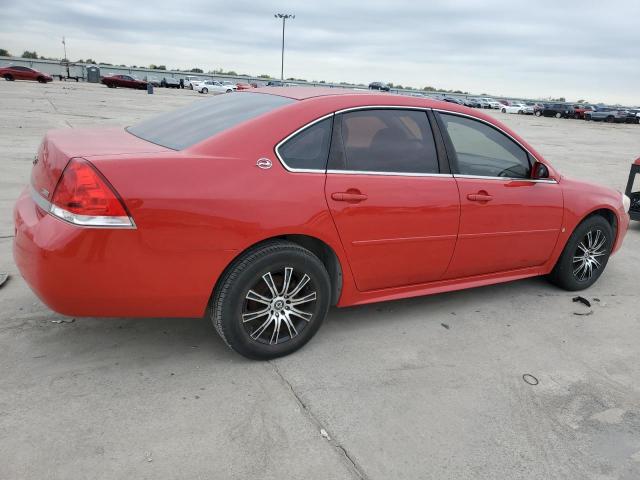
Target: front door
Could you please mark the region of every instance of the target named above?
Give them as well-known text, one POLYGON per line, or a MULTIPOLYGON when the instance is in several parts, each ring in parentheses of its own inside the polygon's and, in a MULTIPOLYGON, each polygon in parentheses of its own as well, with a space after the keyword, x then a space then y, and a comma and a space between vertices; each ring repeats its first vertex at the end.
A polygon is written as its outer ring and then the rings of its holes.
POLYGON ((425 283, 440 279, 446 271, 455 247, 459 218, 459 202, 458 191, 454 178, 448 173, 440 173, 434 138, 426 112, 418 110, 386 109, 364 109, 336 115, 325 189, 327 201, 359 290, 365 291, 425 283))
POLYGON ((535 180, 531 178, 532 158, 519 144, 497 129, 483 122, 462 116, 439 113, 460 195, 461 211, 459 237, 454 255, 446 275, 446 279, 459 278, 538 266, 548 261, 556 244, 563 218, 563 199, 561 187, 553 180, 535 180))

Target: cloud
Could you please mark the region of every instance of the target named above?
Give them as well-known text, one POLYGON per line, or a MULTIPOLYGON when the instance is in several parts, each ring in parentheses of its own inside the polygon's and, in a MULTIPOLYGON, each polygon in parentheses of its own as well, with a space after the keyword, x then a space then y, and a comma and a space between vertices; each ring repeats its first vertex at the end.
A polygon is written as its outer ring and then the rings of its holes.
POLYGON ((156 0, 152 3, 117 0, 40 0, 36 2, 0 0, 3 13, 0 23, 0 46, 18 54, 27 49, 48 56, 62 56, 60 39, 65 34, 70 58, 90 57, 104 62, 143 65, 154 63, 180 68, 199 66, 204 69, 223 68, 254 74, 279 74, 281 23, 272 16, 277 12, 296 13, 296 18, 287 22, 285 75, 313 80, 362 82, 379 80, 420 87, 427 85, 500 95, 536 97, 558 96, 634 104, 640 103, 635 83, 640 76, 640 44, 637 40, 637 20, 640 16, 640 2, 633 0, 606 2, 567 0, 562 1, 490 0, 385 1, 349 2, 330 0, 319 2, 270 1, 156 0))

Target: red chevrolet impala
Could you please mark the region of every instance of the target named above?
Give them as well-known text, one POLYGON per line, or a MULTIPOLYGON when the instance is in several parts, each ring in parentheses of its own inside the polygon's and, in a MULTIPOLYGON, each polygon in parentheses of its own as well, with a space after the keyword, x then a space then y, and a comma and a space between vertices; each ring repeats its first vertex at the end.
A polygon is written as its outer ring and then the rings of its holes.
POLYGON ((346 306, 442 292, 543 275, 565 290, 588 288, 602 274, 610 255, 620 247, 628 226, 628 198, 613 190, 564 177, 527 143, 492 117, 459 105, 413 97, 315 88, 263 88, 196 101, 190 106, 127 128, 51 131, 45 136, 34 162, 30 186, 25 189, 15 205, 15 260, 28 284, 51 309, 73 316, 187 317, 207 315, 229 347, 248 357, 265 359, 287 354, 303 346, 317 332, 331 305, 346 306))

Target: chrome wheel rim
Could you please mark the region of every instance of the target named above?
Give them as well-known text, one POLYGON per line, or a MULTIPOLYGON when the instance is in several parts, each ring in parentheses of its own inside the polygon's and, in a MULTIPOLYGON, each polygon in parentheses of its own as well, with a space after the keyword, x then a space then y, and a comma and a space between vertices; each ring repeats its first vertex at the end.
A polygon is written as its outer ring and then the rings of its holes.
POLYGON ((312 321, 315 314, 317 301, 317 292, 310 276, 303 272, 296 271, 291 267, 285 267, 278 271, 268 272, 261 276, 246 294, 241 316, 242 323, 245 331, 253 341, 271 345, 278 345, 289 341, 298 336, 307 325, 312 321))
POLYGON ((576 279, 581 282, 589 281, 602 267, 602 259, 607 253, 607 246, 606 248, 607 238, 603 231, 599 229, 595 229, 588 232, 578 244, 573 259, 573 274, 576 279))

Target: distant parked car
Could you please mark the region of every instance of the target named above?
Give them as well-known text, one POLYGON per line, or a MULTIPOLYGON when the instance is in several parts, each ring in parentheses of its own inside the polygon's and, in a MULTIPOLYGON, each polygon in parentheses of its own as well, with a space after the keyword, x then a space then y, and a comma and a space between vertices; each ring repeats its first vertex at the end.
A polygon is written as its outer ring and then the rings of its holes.
POLYGON ((637 110, 635 111, 627 109, 625 110, 626 116, 626 123, 633 123, 637 124, 640 123, 640 117, 636 114, 637 110))
POLYGON ((118 87, 140 89, 147 89, 147 82, 139 80, 129 75, 113 75, 113 76, 102 77, 101 83, 105 84, 108 88, 114 88, 118 87))
POLYGON ((502 113, 515 114, 526 114, 533 115, 534 111, 533 107, 522 103, 512 102, 509 106, 506 105, 501 108, 502 113))
POLYGON ((453 103, 460 105, 464 105, 464 101, 461 99, 456 97, 446 96, 441 99, 446 102, 453 103))
POLYGON ((204 82, 194 83, 194 90, 200 93, 206 94, 209 93, 219 94, 222 93, 230 93, 234 91, 234 90, 231 86, 225 85, 218 81, 210 80, 205 80, 204 82))
POLYGON ((160 78, 154 75, 148 75, 143 78, 143 80, 151 84, 155 87, 160 87, 161 82, 160 78))
POLYGON ((54 79, 49 75, 44 73, 24 66, 9 66, 0 68, 0 77, 1 77, 8 81, 21 80, 26 80, 37 81, 40 83, 45 83, 50 82, 54 79))
POLYGON ((245 83, 237 83, 236 85, 236 89, 239 91, 246 90, 250 90, 253 88, 257 88, 252 85, 253 84, 245 83))
POLYGON ((371 82, 368 87, 370 90, 389 91, 390 91, 390 86, 381 82, 371 82))
POLYGON ((574 108, 575 118, 580 119, 585 119, 585 114, 586 112, 590 112, 595 110, 595 108, 590 105, 576 104, 578 105, 574 105, 574 108))
POLYGON ((163 77, 160 83, 161 88, 162 87, 169 88, 180 88, 180 83, 178 79, 171 77, 163 77))
POLYGON ((220 81, 221 84, 228 87, 233 89, 234 90, 238 89, 237 88, 237 85, 230 81, 226 80, 224 81, 220 81))
POLYGON ((196 76, 185 76, 183 80, 184 88, 188 88, 192 90, 194 89, 194 87, 193 83, 196 82, 198 83, 203 81, 204 79, 200 77, 196 76))
POLYGON ((585 120, 602 121, 610 123, 626 123, 628 118, 627 111, 623 109, 614 108, 610 107, 596 107, 596 111, 585 112, 585 120))
POLYGON ((491 105, 490 104, 486 99, 480 98, 481 99, 477 99, 480 105, 478 108, 487 109, 491 109, 491 105))
POLYGON ((572 105, 557 103, 551 104, 545 104, 543 108, 535 111, 535 116, 540 116, 562 118, 575 118, 575 111, 572 105))
POLYGON ((266 86, 271 87, 281 87, 283 86, 283 82, 281 81, 274 80, 267 82, 266 86))
POLYGON ((502 108, 505 105, 500 102, 496 100, 489 100, 489 104, 492 109, 496 109, 498 110, 502 108))

